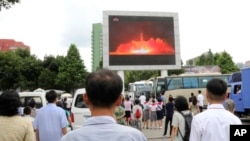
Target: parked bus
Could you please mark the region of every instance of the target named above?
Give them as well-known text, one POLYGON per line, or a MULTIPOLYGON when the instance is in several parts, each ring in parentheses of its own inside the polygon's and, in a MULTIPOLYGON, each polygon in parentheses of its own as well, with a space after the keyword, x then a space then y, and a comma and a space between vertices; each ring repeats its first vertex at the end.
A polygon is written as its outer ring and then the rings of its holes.
MULTIPOLYGON (((153 89, 152 94, 153 94, 157 97, 159 97, 161 93, 165 93, 164 94, 167 100, 170 94, 174 97, 174 98, 179 95, 185 96, 188 99, 191 95, 192 92, 196 97, 198 94, 198 90, 202 90, 201 91, 204 96, 204 105, 207 106, 207 101, 205 97, 206 90, 206 86, 207 82, 213 78, 219 78, 223 80, 228 84, 228 81, 230 74, 212 73, 195 73, 193 74, 183 74, 174 76, 158 77, 152 78, 149 80, 153 80, 154 84, 153 85, 153 89)), ((230 91, 230 85, 228 88, 228 94, 230 91)))
POLYGON ((135 98, 135 96, 140 96, 143 91, 145 94, 145 96, 151 97, 150 95, 152 91, 153 86, 153 82, 152 81, 144 80, 140 80, 142 81, 138 81, 131 83, 129 83, 128 90, 128 95, 131 96, 133 97, 131 98, 135 98))

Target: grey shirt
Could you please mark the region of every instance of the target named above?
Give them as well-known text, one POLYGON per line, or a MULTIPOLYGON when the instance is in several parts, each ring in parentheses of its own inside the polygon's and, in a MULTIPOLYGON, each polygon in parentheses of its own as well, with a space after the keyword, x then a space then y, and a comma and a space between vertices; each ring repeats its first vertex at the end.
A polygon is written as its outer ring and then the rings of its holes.
POLYGON ((101 141, 105 140, 112 141, 147 141, 147 140, 144 134, 140 131, 134 128, 118 124, 116 122, 112 117, 106 116, 100 116, 96 117, 91 117, 87 119, 82 128, 77 129, 72 131, 63 136, 60 141, 101 141))

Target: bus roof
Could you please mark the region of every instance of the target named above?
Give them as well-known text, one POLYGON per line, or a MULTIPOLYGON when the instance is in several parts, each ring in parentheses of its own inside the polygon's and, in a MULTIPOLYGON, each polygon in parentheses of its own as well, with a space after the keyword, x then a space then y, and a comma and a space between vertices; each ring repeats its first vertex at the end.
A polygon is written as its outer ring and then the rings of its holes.
POLYGON ((225 76, 229 76, 232 74, 223 74, 215 72, 216 73, 185 73, 178 75, 164 76, 151 77, 150 79, 147 79, 153 81, 155 79, 163 78, 170 77, 170 78, 173 77, 178 77, 193 76, 222 76, 227 75, 225 76))

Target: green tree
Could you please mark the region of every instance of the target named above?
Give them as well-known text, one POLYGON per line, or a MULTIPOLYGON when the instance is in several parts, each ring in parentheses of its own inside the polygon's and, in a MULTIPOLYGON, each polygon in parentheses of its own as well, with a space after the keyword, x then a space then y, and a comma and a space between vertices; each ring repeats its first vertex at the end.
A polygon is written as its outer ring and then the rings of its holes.
POLYGON ((6 9, 12 8, 10 7, 15 4, 20 2, 20 0, 0 0, 0 12, 2 7, 6 9))
POLYGON ((56 73, 52 71, 47 68, 46 68, 42 70, 40 76, 39 74, 38 80, 39 88, 48 89, 55 89, 60 87, 56 87, 56 83, 55 80, 57 76, 57 73, 56 73))
POLYGON ((217 56, 218 58, 216 60, 216 65, 218 65, 221 69, 221 73, 226 74, 234 72, 239 71, 239 69, 232 60, 232 58, 230 54, 228 54, 225 50, 221 55, 217 56))
POLYGON ((196 65, 198 66, 202 66, 206 64, 206 57, 203 53, 200 57, 199 55, 197 62, 196 60, 196 65))
POLYGON ((71 44, 68 51, 63 63, 62 64, 59 68, 59 72, 57 76, 56 83, 61 85, 64 89, 62 90, 65 90, 69 92, 74 92, 76 88, 84 87, 85 79, 87 75, 86 67, 85 66, 83 61, 80 56, 79 52, 77 48, 74 44, 71 44))
POLYGON ((30 56, 28 57, 20 59, 22 60, 21 65, 22 66, 20 70, 21 70, 21 77, 22 83, 20 85, 21 88, 27 90, 25 89, 32 90, 33 90, 39 87, 38 82, 38 77, 39 77, 42 70, 43 70, 42 61, 36 58, 36 56, 30 56))
POLYGON ((206 56, 206 61, 204 65, 214 65, 215 64, 214 60, 214 56, 211 50, 210 48, 206 56))
POLYGON ((38 81, 39 87, 43 88, 44 89, 63 89, 58 85, 56 83, 56 78, 59 71, 59 68, 64 60, 64 57, 62 56, 57 56, 55 59, 55 57, 51 55, 49 56, 45 56, 43 62, 43 68, 44 68, 41 72, 40 77, 39 75, 38 81))
POLYGON ((21 58, 19 57, 14 53, 10 51, 4 53, 2 52, 0 52, 0 89, 2 90, 13 89, 17 89, 19 86, 19 81, 21 74, 20 75, 21 65, 21 58))
POLYGON ((26 49, 18 48, 19 49, 15 50, 15 53, 16 55, 21 57, 22 58, 30 57, 31 56, 30 51, 26 49))

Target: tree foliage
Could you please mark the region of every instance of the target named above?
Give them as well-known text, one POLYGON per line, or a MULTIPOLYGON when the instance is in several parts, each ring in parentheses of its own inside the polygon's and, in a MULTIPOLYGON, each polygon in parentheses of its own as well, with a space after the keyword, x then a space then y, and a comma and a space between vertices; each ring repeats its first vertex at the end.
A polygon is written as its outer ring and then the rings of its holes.
POLYGON ((230 54, 228 54, 225 50, 224 52, 220 54, 218 58, 216 59, 216 63, 221 69, 221 73, 226 74, 234 72, 239 71, 239 69, 232 60, 232 58, 230 54))
POLYGON ((198 60, 196 61, 196 65, 198 66, 215 65, 219 66, 221 69, 221 73, 225 74, 227 73, 231 73, 239 70, 239 69, 235 64, 233 61, 231 56, 225 51, 221 53, 219 53, 213 54, 210 48, 207 54, 203 54, 199 56, 198 60))
POLYGON ((12 51, 4 52, 0 52, 0 91, 10 89, 14 89, 22 91, 25 90, 33 91, 33 90, 38 88, 49 89, 57 89, 66 91, 71 92, 71 90, 79 87, 83 87, 84 81, 87 74, 83 60, 79 59, 81 58, 77 49, 75 45, 71 45, 69 49, 68 53, 66 57, 62 56, 45 56, 43 61, 39 59, 35 56, 30 54, 28 50, 19 49, 14 52, 12 51), (69 82, 71 83, 64 83, 69 82))
POLYGON ((64 89, 64 90, 72 92, 74 92, 75 89, 82 87, 84 87, 85 79, 87 75, 86 67, 85 66, 82 59, 81 58, 79 52, 77 48, 74 44, 71 44, 69 49, 67 55, 59 68, 59 72, 57 76, 56 82, 57 84, 61 84, 64 89))
POLYGON ((12 8, 10 7, 15 4, 20 2, 20 0, 0 0, 0 12, 2 7, 6 9, 12 8))
POLYGON ((22 80, 23 82, 21 86, 24 90, 25 89, 33 90, 39 87, 38 82, 38 78, 40 74, 43 69, 42 65, 42 61, 38 59, 34 56, 28 56, 30 57, 23 58, 22 61, 21 66, 22 66, 20 70, 21 70, 21 74, 23 79, 22 80))
POLYGON ((21 59, 20 57, 15 55, 16 54, 12 52, 8 52, 4 53, 0 52, 0 87, 2 90, 11 89, 17 89, 19 85, 19 79, 21 75, 20 70, 21 72, 21 59))

